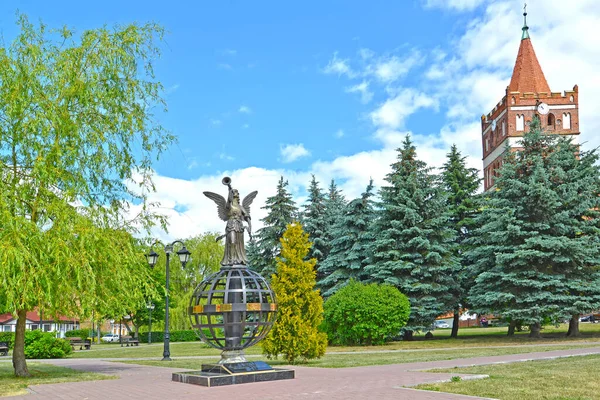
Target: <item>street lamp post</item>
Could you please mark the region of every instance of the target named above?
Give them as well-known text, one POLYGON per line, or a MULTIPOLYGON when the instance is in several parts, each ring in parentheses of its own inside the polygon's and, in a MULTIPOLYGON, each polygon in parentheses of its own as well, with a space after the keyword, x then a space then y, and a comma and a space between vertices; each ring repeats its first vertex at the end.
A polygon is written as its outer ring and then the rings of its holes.
MULTIPOLYGON (((175 244, 180 244, 183 248, 176 252, 179 257, 180 261, 183 266, 188 262, 191 253, 187 250, 184 243, 179 240, 177 240, 169 244, 163 246, 166 256, 166 286, 165 309, 165 321, 164 342, 163 361, 171 361, 169 346, 170 342, 169 323, 169 287, 170 267, 169 269, 170 256, 173 252, 175 244)), ((147 261, 152 268, 155 266, 158 259, 158 255, 152 248, 153 246, 161 242, 155 242, 151 247, 150 253, 146 255, 147 261)))
POLYGON ((154 310, 155 306, 153 303, 149 303, 147 304, 147 308, 149 311, 149 326, 148 339, 148 343, 151 344, 151 337, 152 329, 151 331, 152 315, 152 311, 154 310))

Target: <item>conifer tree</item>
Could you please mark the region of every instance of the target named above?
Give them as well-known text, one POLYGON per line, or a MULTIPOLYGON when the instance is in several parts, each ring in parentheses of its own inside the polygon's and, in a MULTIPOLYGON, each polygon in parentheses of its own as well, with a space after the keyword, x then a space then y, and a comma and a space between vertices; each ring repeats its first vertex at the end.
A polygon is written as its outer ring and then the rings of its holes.
POLYGON ((475 277, 468 265, 464 253, 466 249, 466 239, 471 235, 475 225, 474 220, 478 211, 477 197, 476 193, 479 187, 480 181, 478 170, 473 168, 466 168, 466 157, 462 156, 454 144, 447 156, 447 160, 442 169, 442 180, 447 199, 450 226, 454 230, 455 236, 453 250, 459 264, 454 278, 457 283, 455 295, 454 316, 451 337, 456 338, 458 334, 460 306, 465 306, 468 289, 473 285, 475 277))
POLYGON ((278 182, 275 195, 267 198, 265 206, 261 208, 268 210, 268 214, 261 220, 265 225, 257 231, 254 239, 256 243, 249 246, 248 252, 250 268, 262 274, 266 279, 270 279, 276 268, 276 258, 279 254, 281 249, 280 240, 288 224, 294 221, 297 216, 297 209, 291 195, 287 189, 288 183, 282 176, 278 182))
POLYGON ((486 194, 487 200, 480 218, 481 228, 477 229, 468 255, 480 273, 470 293, 470 301, 479 313, 494 313, 512 321, 522 321, 530 326, 530 336, 535 337, 540 335, 541 322, 545 319, 556 323, 570 318, 570 335, 578 334, 578 313, 591 311, 600 307, 600 280, 597 267, 600 263, 600 191, 600 169, 596 164, 598 157, 595 151, 582 152, 566 138, 542 133, 538 117, 535 117, 521 144, 522 150, 506 153, 493 190, 486 194))
POLYGON ((353 200, 345 207, 345 211, 341 218, 335 223, 332 232, 332 247, 328 257, 324 261, 320 267, 322 275, 326 277, 319 284, 324 296, 330 296, 349 283, 351 279, 361 282, 367 280, 365 269, 370 261, 371 244, 375 236, 371 226, 375 218, 375 212, 372 199, 373 193, 373 180, 371 179, 364 193, 358 198, 353 200))
POLYGON ((438 179, 424 163, 416 158, 416 150, 408 135, 398 153, 398 158, 385 180, 390 184, 381 188, 380 193, 381 199, 379 217, 375 225, 375 238, 373 242, 373 262, 365 269, 375 281, 392 284, 408 297, 411 304, 411 314, 405 333, 405 339, 411 339, 413 330, 427 329, 439 315, 453 308, 453 292, 457 289, 453 277, 458 266, 452 250, 453 231, 449 228, 445 197, 438 183, 438 179))
POLYGON ((275 358, 282 353, 285 360, 293 364, 298 360, 307 360, 324 356, 327 343, 327 335, 317 330, 323 319, 323 301, 316 287, 315 259, 305 260, 311 246, 308 236, 303 230, 299 223, 295 222, 288 226, 281 240, 281 254, 277 259, 277 273, 273 276, 271 284, 277 298, 278 310, 277 319, 273 328, 267 336, 261 343, 264 354, 269 358, 275 358))
POLYGON ((327 227, 325 217, 325 197, 314 175, 312 175, 309 189, 307 202, 304 207, 302 215, 302 220, 305 232, 309 234, 309 237, 313 245, 310 250, 309 257, 317 259, 317 269, 322 261, 325 257, 329 249, 329 245, 326 240, 326 233, 327 227))

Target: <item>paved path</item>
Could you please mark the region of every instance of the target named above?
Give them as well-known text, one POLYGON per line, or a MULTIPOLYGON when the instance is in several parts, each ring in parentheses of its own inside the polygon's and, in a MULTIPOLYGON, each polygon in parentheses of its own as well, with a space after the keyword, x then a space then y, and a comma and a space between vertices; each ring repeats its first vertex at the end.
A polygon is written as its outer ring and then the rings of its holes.
POLYGON ((379 400, 396 399, 432 400, 471 399, 475 397, 414 390, 404 387, 446 380, 457 375, 467 379, 473 375, 421 372, 426 369, 514 362, 593 354, 600 354, 600 347, 583 348, 488 357, 377 366, 331 369, 323 368, 293 367, 296 371, 296 379, 280 381, 209 388, 193 385, 171 382, 171 373, 182 369, 143 366, 90 359, 69 359, 45 361, 57 365, 83 370, 118 375, 121 379, 115 380, 76 382, 47 385, 35 385, 30 387, 33 394, 13 397, 25 400, 50 399, 103 399, 117 400, 124 399, 196 399, 209 400, 240 399, 306 400, 319 399, 375 399, 379 400))

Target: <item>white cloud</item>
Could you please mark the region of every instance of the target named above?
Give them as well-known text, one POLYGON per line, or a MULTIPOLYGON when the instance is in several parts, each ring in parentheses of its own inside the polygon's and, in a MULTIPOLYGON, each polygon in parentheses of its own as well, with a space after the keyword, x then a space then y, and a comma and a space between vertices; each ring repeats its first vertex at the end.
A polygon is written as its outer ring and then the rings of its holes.
POLYGON ((233 56, 237 55, 237 50, 233 49, 225 49, 221 51, 221 53, 222 55, 233 56))
POLYGON ((345 134, 343 130, 341 129, 337 130, 334 136, 339 139, 340 138, 342 138, 345 134))
POLYGON ((421 108, 433 107, 437 104, 435 99, 421 92, 411 89, 403 89, 396 95, 388 99, 370 114, 372 121, 375 126, 396 129, 402 127, 406 118, 421 108))
POLYGON ((217 126, 221 125, 222 121, 218 119, 210 119, 210 123, 215 126, 217 126))
POLYGON ((227 63, 222 63, 218 64, 218 66, 220 69, 230 70, 233 70, 233 66, 227 63))
POLYGON ((429 8, 439 8, 450 9, 458 11, 468 11, 476 8, 485 2, 482 0, 425 0, 425 6, 429 8))
POLYGON ((238 110, 240 113, 251 114, 252 112, 252 111, 249 106, 243 105, 241 106, 240 106, 238 110))
POLYGON ((367 65, 366 69, 366 73, 375 76, 380 82, 387 83, 393 82, 406 75, 410 70, 421 62, 422 58, 419 52, 413 51, 408 54, 404 59, 394 55, 381 57, 372 64, 367 65))
POLYGON ((248 124, 243 124, 242 127, 242 129, 247 129, 251 126, 248 124))
POLYGON ((369 89, 369 82, 363 80, 362 82, 356 85, 347 88, 344 90, 348 93, 359 93, 361 98, 361 102, 365 104, 370 102, 373 97, 373 93, 369 89))
POLYGON ((232 161, 236 159, 234 157, 223 152, 222 152, 220 153, 219 154, 219 159, 226 161, 232 161))
POLYGON ((337 74, 338 76, 345 75, 350 78, 353 78, 356 74, 350 67, 347 59, 341 59, 337 57, 338 52, 335 52, 332 58, 327 65, 323 70, 324 73, 329 74, 337 74))
POLYGON ((309 156, 311 153, 306 149, 302 143, 298 144, 288 144, 280 146, 280 154, 284 163, 289 163, 303 157, 309 156))

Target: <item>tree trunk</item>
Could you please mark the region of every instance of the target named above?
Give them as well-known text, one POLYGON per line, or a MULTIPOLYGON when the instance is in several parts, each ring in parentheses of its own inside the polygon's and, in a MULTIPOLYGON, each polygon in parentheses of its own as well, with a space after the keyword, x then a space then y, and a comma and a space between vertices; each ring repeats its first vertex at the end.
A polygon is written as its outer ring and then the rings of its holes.
POLYGON ((24 352, 24 342, 26 326, 26 310, 18 310, 17 313, 18 318, 17 320, 15 338, 12 359, 15 376, 20 377, 29 377, 30 375, 28 370, 24 352))
POLYGON ((134 334, 134 338, 137 339, 138 339, 139 331, 139 326, 135 325, 134 326, 135 329, 134 334))
POLYGON ((569 326, 567 334, 567 337, 576 337, 580 336, 579 325, 579 314, 577 314, 572 316, 569 322, 569 326))
POLYGON ((541 338, 541 325, 538 321, 537 323, 530 324, 530 332, 529 337, 534 338, 541 338))
POLYGON ((408 330, 404 332, 403 339, 405 341, 412 341, 413 339, 413 332, 412 330, 408 330))
POLYGON ((450 337, 453 338, 458 338, 459 320, 460 314, 460 310, 457 306, 454 311, 453 322, 452 329, 450 337))
POLYGON ((507 336, 511 337, 514 336, 517 323, 515 322, 517 321, 511 321, 509 324, 507 336))

